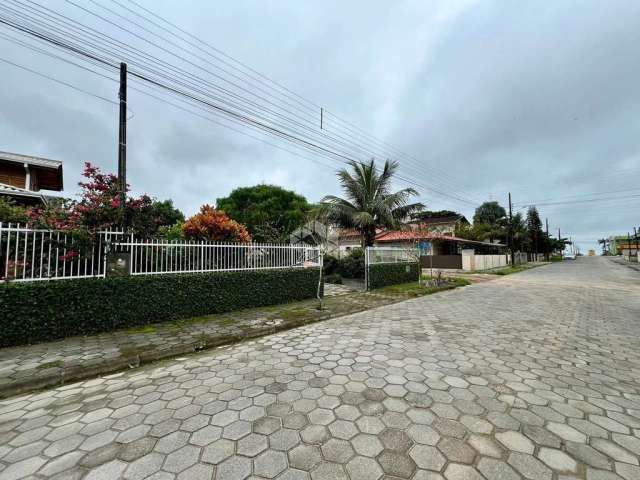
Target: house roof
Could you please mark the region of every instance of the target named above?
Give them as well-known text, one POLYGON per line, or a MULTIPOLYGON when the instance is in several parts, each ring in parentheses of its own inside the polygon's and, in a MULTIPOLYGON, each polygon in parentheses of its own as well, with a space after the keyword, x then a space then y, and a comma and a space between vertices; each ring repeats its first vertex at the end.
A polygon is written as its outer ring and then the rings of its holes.
POLYGON ((18 163, 22 165, 26 164, 38 170, 42 173, 40 180, 40 188, 48 190, 52 190, 59 191, 63 190, 63 165, 62 161, 32 156, 0 151, 0 162, 5 162, 18 163))
POLYGON ((416 231, 406 230, 398 230, 394 231, 389 231, 380 233, 375 237, 375 241, 383 243, 388 242, 416 241, 423 240, 434 241, 432 240, 448 241, 468 244, 472 244, 497 247, 503 247, 506 245, 487 242, 475 241, 448 235, 433 233, 424 233, 416 231))
POLYGON ((36 198, 41 199, 45 204, 46 202, 45 196, 37 192, 32 191, 25 189, 2 183, 0 183, 0 195, 7 195, 13 197, 32 198, 36 198))

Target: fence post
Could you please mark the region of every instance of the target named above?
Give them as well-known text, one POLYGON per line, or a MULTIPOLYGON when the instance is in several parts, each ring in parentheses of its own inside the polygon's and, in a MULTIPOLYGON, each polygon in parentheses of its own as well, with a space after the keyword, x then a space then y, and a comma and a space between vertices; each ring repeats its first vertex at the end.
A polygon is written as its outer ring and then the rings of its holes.
POLYGON ((369 248, 371 247, 365 247, 365 291, 369 291, 369 255, 370 253, 369 248))

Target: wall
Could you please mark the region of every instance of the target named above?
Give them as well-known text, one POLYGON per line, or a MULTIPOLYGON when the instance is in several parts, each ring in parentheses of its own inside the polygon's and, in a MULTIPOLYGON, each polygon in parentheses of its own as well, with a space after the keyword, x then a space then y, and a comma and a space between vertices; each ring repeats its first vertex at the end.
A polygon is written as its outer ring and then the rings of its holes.
POLYGON ((476 255, 474 249, 464 249, 462 252, 462 269, 466 271, 486 270, 489 269, 507 266, 508 262, 506 254, 492 255, 476 255))

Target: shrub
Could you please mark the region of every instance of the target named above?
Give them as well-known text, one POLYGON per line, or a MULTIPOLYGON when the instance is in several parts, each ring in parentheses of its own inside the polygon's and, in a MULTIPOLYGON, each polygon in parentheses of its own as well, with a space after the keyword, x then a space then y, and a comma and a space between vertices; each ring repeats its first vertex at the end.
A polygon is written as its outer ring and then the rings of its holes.
POLYGON ((360 248, 350 250, 350 253, 345 257, 339 260, 338 271, 344 278, 364 278, 365 265, 364 250, 360 248))
POLYGON ((301 269, 290 269, 116 277, 24 283, 9 283, 0 285, 0 311, 4 312, 0 322, 0 347, 12 346, 46 341, 76 335, 86 335, 169 320, 173 320, 300 300, 316 297, 319 272, 317 268, 301 269))
POLYGON ((324 275, 330 275, 336 273, 339 269, 340 261, 337 257, 330 255, 323 255, 323 271, 324 275))
POLYGON ((415 281, 417 283, 419 276, 419 265, 416 263, 398 263, 396 264, 378 264, 370 265, 368 277, 368 289, 375 289, 390 285, 406 283, 415 281))
POLYGON ((340 274, 336 273, 331 273, 333 274, 325 275, 324 278, 325 283, 336 284, 342 284, 343 282, 342 277, 340 274))
POLYGON ((198 213, 186 220, 182 226, 183 233, 186 239, 190 240, 247 243, 251 242, 251 237, 245 226, 229 218, 224 211, 216 209, 209 205, 203 205, 198 213))

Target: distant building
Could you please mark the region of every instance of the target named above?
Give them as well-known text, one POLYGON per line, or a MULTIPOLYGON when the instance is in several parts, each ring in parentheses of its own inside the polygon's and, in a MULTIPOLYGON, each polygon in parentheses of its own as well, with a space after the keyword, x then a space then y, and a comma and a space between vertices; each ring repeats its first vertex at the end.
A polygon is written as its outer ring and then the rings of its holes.
POLYGON ((63 191, 63 169, 61 161, 54 160, 38 157, 5 152, 0 152, 0 196, 12 198, 17 204, 28 205, 47 202, 47 196, 40 193, 41 190, 58 191, 63 191))
POLYGON ((420 229, 427 230, 431 233, 436 234, 447 235, 454 236, 457 227, 463 225, 469 225, 468 220, 462 215, 453 215, 451 216, 444 216, 422 217, 419 219, 409 223, 410 226, 419 227, 420 229))

